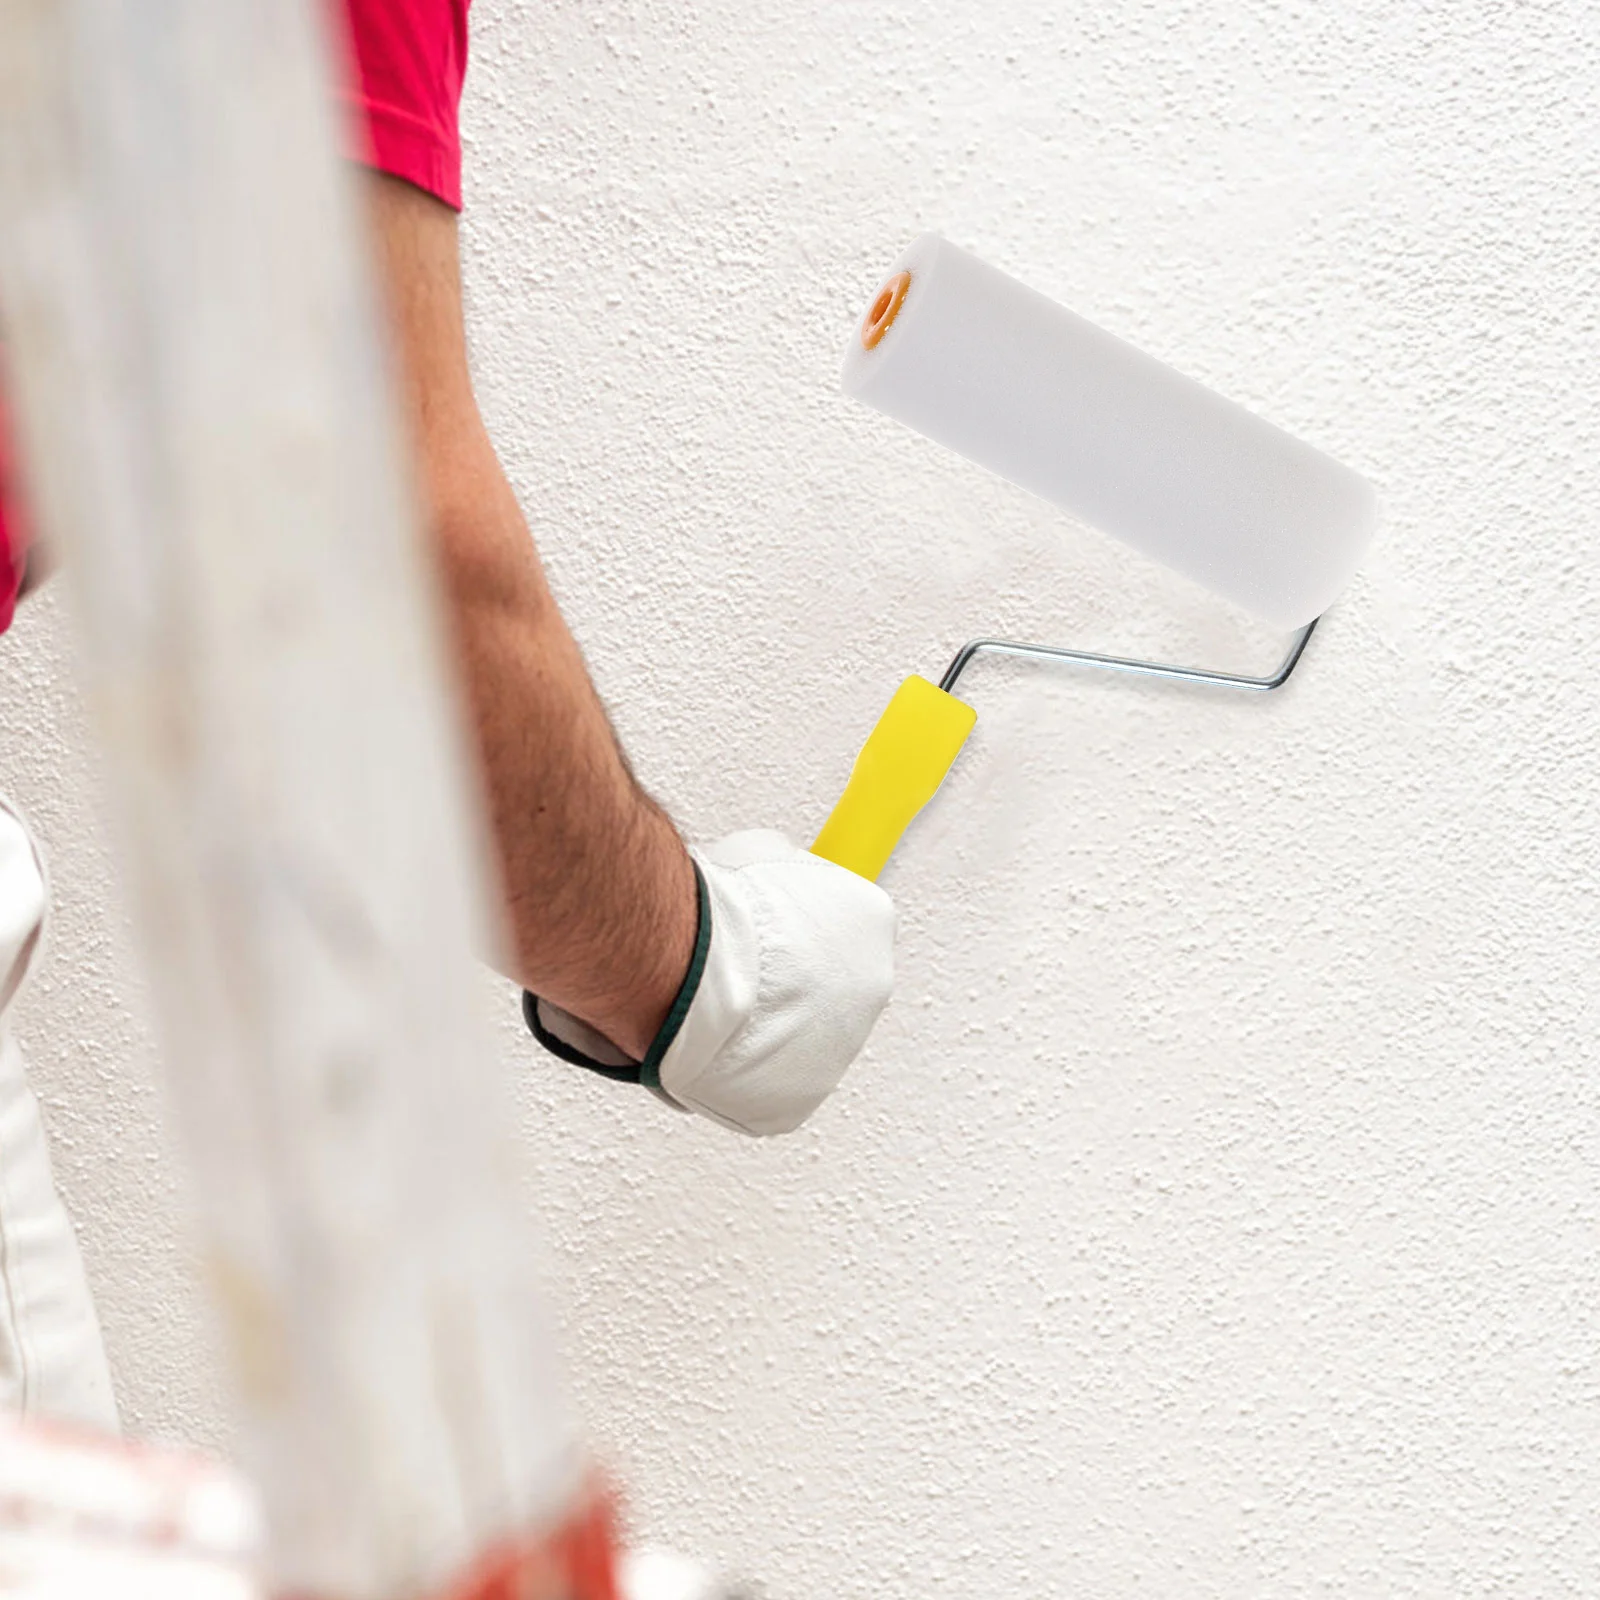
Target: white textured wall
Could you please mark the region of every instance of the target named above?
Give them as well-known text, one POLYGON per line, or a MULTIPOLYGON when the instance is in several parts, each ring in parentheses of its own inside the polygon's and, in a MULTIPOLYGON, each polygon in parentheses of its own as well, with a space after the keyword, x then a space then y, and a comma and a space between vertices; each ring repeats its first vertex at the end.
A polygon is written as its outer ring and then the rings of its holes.
MULTIPOLYGON (((1600 1137, 1595 896, 1600 807, 1597 219, 1599 36, 1590 5, 1029 4, 562 4, 479 0, 469 103, 468 285, 485 403, 564 599, 640 770, 697 836, 758 823, 813 830, 892 685, 985 629, 1265 665, 1276 639, 837 394, 838 358, 884 264, 930 225, 1349 461, 1378 481, 1387 513, 1379 547, 1284 696, 1261 702, 981 665, 966 685, 981 722, 961 766, 888 875, 902 914, 900 991, 864 1062, 808 1132, 771 1146, 746 1143, 536 1058, 498 997, 539 1214, 557 1242, 584 1401, 648 1532, 764 1577, 771 1596, 1594 1596, 1600 1588, 1600 1137)), ((57 616, 47 603, 0 648, 0 779, 32 812, 57 864, 59 941, 25 1026, 134 1424, 217 1437, 221 1422, 177 1231, 182 1190, 160 1142, 151 1051, 102 850, 57 616)))

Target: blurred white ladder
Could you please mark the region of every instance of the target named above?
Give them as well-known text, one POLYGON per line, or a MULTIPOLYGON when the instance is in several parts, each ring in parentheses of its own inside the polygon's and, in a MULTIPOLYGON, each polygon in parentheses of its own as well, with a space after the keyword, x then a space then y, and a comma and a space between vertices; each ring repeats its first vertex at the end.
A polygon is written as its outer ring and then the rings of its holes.
POLYGON ((426 1594, 548 1600, 610 1600, 611 1540, 570 1416, 546 1310, 508 1185, 507 1125, 480 1025, 474 955, 490 943, 477 798, 470 785, 364 266, 353 179, 338 158, 335 104, 314 0, 0 0, 0 312, 38 521, 65 551, 80 624, 84 681, 101 737, 126 881, 154 995, 171 1091, 198 1177, 210 1278, 237 1379, 243 1453, 267 1501, 273 1588, 298 1595, 383 1600, 426 1594))

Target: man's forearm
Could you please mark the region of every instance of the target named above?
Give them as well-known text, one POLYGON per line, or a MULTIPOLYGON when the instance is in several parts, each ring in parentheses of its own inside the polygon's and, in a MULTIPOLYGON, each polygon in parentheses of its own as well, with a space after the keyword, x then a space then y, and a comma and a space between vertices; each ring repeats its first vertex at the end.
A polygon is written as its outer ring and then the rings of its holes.
POLYGON ((369 179, 378 255, 405 381, 419 479, 479 748, 510 921, 518 981, 599 1029, 629 1053, 641 1057, 668 1010, 689 961, 697 924, 693 868, 673 825, 635 783, 544 576, 529 531, 481 422, 468 375, 462 327, 455 217, 444 206, 395 179, 369 179))
POLYGON ((672 1002, 693 945, 695 895, 692 868, 674 827, 633 781, 573 640, 550 594, 511 492, 496 470, 497 484, 484 484, 466 501, 438 509, 435 525, 451 622, 478 737, 521 982, 594 1025, 632 1055, 641 1057, 672 1002), (525 556, 485 549, 502 534, 515 539, 525 556))

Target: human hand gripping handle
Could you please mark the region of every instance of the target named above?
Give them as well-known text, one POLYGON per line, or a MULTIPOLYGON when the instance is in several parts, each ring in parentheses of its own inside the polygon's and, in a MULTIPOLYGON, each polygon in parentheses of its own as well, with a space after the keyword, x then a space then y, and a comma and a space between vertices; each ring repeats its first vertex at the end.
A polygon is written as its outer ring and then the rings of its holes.
POLYGON ((555 1054, 609 1076, 645 1084, 671 1103, 751 1135, 775 1135, 797 1128, 835 1087, 862 1046, 889 997, 893 975, 894 910, 888 896, 872 882, 791 844, 777 832, 749 830, 693 852, 699 896, 699 926, 694 953, 676 1001, 642 1061, 633 1061, 582 1021, 543 1000, 526 995, 523 1009, 533 1033, 555 1054))
POLYGON ((581 1020, 529 994, 524 1001, 531 1030, 554 1054, 609 1076, 645 1084, 671 1103, 751 1135, 772 1135, 797 1128, 838 1085, 888 1001, 893 981, 894 910, 888 896, 874 883, 906 826, 937 789, 976 718, 973 710, 918 677, 904 682, 857 758, 848 787, 809 853, 772 831, 743 832, 693 852, 700 903, 696 949, 676 1002, 642 1062, 635 1062, 581 1020))

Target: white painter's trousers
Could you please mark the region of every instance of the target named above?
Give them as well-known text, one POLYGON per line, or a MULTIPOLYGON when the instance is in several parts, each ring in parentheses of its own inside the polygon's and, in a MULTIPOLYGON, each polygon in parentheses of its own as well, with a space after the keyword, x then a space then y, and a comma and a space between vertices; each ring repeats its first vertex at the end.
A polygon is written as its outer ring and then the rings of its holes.
POLYGON ((116 1413, 100 1330, 73 1230, 53 1181, 39 1109, 25 1077, 21 1055, 8 1025, 8 1013, 43 939, 47 887, 41 861, 19 819, 0 798, 0 1407, 109 1428, 116 1427, 116 1413))

